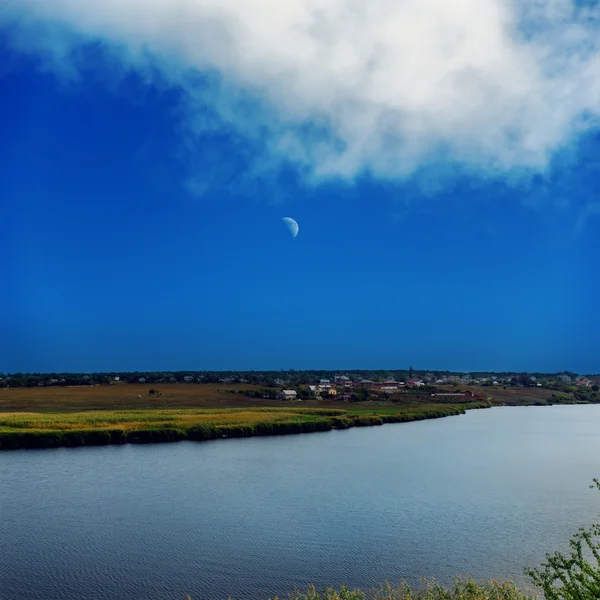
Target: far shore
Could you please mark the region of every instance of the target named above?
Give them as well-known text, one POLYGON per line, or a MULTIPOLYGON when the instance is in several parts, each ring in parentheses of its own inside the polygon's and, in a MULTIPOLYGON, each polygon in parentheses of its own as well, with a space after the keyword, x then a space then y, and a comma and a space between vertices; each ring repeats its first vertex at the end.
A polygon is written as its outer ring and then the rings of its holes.
POLYGON ((241 386, 235 395, 215 384, 185 385, 167 385, 156 390, 146 385, 102 386, 82 386, 66 388, 28 388, 0 389, 0 450, 136 443, 159 443, 186 440, 202 441, 223 438, 294 434, 407 422, 464 414, 467 410, 509 405, 521 406, 577 403, 567 398, 553 397, 548 390, 527 390, 521 395, 495 392, 484 400, 452 402, 438 402, 426 399, 397 401, 339 402, 326 400, 284 401, 250 398, 244 395, 244 389, 253 390, 252 386, 241 386))

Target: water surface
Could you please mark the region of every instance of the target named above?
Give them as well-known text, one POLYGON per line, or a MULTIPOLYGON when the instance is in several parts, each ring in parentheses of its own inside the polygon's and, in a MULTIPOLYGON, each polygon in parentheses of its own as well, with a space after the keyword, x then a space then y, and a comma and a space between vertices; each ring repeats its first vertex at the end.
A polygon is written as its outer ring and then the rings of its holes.
POLYGON ((304 435, 152 445, 0 452, 0 596, 1 600, 126 599, 220 599, 267 598, 311 583, 368 587, 388 580, 392 583, 434 576, 443 583, 460 573, 480 578, 499 577, 521 578, 523 567, 540 564, 546 551, 566 550, 569 537, 579 526, 592 524, 600 510, 600 494, 587 488, 593 477, 600 475, 600 405, 485 409, 443 419, 304 435))

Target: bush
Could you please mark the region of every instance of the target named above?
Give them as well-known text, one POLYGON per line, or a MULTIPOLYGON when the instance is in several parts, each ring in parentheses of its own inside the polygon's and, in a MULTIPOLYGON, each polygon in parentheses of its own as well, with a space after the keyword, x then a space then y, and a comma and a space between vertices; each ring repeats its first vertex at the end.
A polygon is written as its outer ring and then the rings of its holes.
POLYGON ((337 429, 346 429, 354 426, 354 422, 350 418, 342 417, 335 417, 331 419, 332 426, 337 429))
POLYGON ((396 588, 387 585, 370 591, 354 590, 344 587, 337 590, 333 588, 328 588, 320 592, 312 585, 306 592, 296 592, 288 596, 289 600, 532 600, 534 596, 524 594, 511 582, 485 582, 479 583, 470 579, 457 579, 451 587, 445 588, 433 582, 428 582, 421 590, 414 590, 405 583, 396 588))
POLYGON ((361 415, 354 418, 354 425, 358 427, 365 426, 374 426, 383 425, 383 420, 380 416, 376 415, 361 415))
MULTIPOLYGON (((526 570, 526 574, 531 578, 534 584, 542 589, 545 600, 597 600, 600 596, 600 524, 594 524, 590 529, 581 528, 570 540, 570 554, 566 556, 558 552, 553 555, 546 554, 547 561, 539 568, 526 570)), ((600 489, 600 482, 597 478, 590 487, 600 489)))

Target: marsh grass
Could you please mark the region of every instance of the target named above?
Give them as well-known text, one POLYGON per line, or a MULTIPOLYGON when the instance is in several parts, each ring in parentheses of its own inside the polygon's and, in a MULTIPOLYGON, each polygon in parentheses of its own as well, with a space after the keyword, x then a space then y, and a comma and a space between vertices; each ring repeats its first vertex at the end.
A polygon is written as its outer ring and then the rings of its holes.
POLYGON ((315 432, 364 426, 371 426, 463 414, 467 407, 460 405, 417 405, 388 409, 364 409, 352 410, 317 408, 277 407, 198 409, 98 410, 79 412, 0 412, 0 449, 38 448, 64 446, 167 442, 187 439, 200 441, 225 437, 243 437, 315 432))
MULTIPOLYGON (((476 582, 473 578, 457 578, 449 588, 438 585, 435 581, 424 581, 420 589, 415 589, 404 583, 395 588, 387 584, 375 589, 366 591, 358 589, 351 589, 343 586, 338 589, 329 587, 319 591, 312 585, 305 591, 296 591, 284 597, 275 596, 272 600, 537 600, 540 595, 536 592, 521 592, 513 582, 493 581, 476 582)), ((187 600, 193 600, 188 594, 187 600)))
MULTIPOLYGON (((533 600, 539 597, 535 593, 529 594, 521 592, 513 582, 500 582, 492 581, 479 583, 472 579, 456 579, 451 587, 443 587, 434 582, 426 582, 422 588, 416 590, 404 583, 395 589, 388 584, 377 589, 368 591, 354 590, 344 587, 339 589, 329 588, 318 592, 315 587, 311 587, 305 592, 297 591, 288 596, 288 600, 533 600)), ((274 600, 279 600, 276 596, 274 600)))

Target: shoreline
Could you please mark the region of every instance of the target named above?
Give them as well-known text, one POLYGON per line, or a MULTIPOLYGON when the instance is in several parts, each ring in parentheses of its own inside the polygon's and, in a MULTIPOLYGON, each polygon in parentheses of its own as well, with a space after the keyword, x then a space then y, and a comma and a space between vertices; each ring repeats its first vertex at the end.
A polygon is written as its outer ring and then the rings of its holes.
POLYGON ((524 401, 508 404, 485 401, 459 404, 431 404, 403 406, 395 405, 371 407, 360 406, 350 408, 286 407, 279 406, 246 408, 253 412, 254 422, 232 423, 231 415, 245 410, 237 407, 206 409, 184 409, 170 408, 163 410, 148 408, 130 412, 126 409, 56 413, 15 411, 0 414, 0 451, 69 447, 164 443, 183 441, 204 441, 233 438, 258 437, 277 435, 294 435, 314 432, 426 420, 460 415, 472 410, 492 408, 595 404, 591 402, 554 399, 524 401), (53 423, 66 415, 75 420, 61 428, 60 423, 54 428, 46 423, 35 428, 34 420, 46 417, 53 423), (170 421, 185 411, 198 418, 194 424, 184 421, 171 425, 170 421), (224 418, 224 423, 202 422, 202 417, 215 412, 224 418), (33 421, 22 424, 10 422, 28 417, 33 421), (128 423, 124 416, 134 414, 136 423, 128 423), (99 427, 98 422, 104 421, 115 425, 99 427), (282 413, 288 416, 288 420, 281 420, 282 413), (85 426, 91 415, 95 417, 85 426), (117 423, 124 419, 123 427, 117 423), (148 426, 139 426, 146 421, 148 426))
POLYGON ((221 439, 302 434, 322 431, 341 430, 356 427, 379 426, 385 424, 402 423, 463 415, 469 410, 490 408, 494 405, 483 403, 474 403, 470 405, 452 405, 427 409, 414 413, 403 413, 399 409, 397 414, 385 414, 381 411, 373 410, 366 414, 355 413, 351 411, 333 410, 331 416, 318 414, 326 411, 307 411, 305 416, 318 418, 280 422, 261 421, 251 425, 215 425, 207 423, 200 423, 187 428, 175 427, 145 428, 128 431, 121 428, 92 429, 88 428, 55 430, 25 429, 0 431, 0 451, 70 447, 160 443, 166 443, 182 441, 205 441, 221 439))

